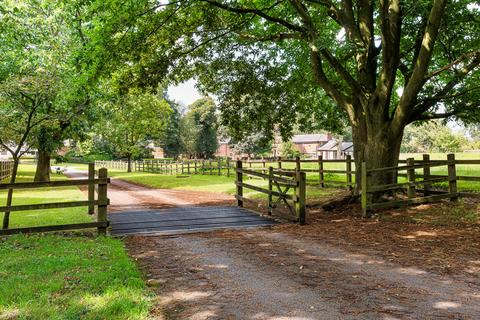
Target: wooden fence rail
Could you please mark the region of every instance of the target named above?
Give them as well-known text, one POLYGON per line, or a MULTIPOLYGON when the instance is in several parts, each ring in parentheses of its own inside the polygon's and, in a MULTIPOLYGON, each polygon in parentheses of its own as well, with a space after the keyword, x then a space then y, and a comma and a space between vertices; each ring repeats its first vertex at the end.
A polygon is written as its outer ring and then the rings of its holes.
POLYGON ((0 182, 10 177, 13 169, 13 161, 9 160, 0 160, 0 182))
POLYGON ((125 170, 125 172, 128 168, 128 163, 127 161, 123 161, 117 160, 118 161, 108 160, 96 160, 95 163, 95 167, 101 168, 116 169, 125 170))
POLYGON ((235 197, 237 200, 237 205, 243 207, 245 201, 252 201, 244 196, 244 188, 256 191, 268 195, 268 213, 271 215, 273 211, 279 204, 283 203, 288 209, 291 215, 286 218, 298 222, 302 225, 305 224, 306 184, 306 172, 298 171, 293 172, 271 167, 268 168, 268 173, 261 172, 244 168, 241 160, 236 161, 236 192, 235 197), (261 178, 268 180, 268 189, 244 182, 243 175, 261 178), (293 194, 288 193, 289 189, 293 189, 293 194))
POLYGON ((354 162, 351 156, 347 155, 345 159, 324 159, 320 156, 316 159, 301 159, 299 156, 294 159, 286 159, 279 157, 278 158, 254 160, 247 160, 243 161, 248 165, 248 169, 266 172, 268 171, 267 165, 275 163, 276 169, 281 169, 285 171, 301 171, 307 173, 318 173, 318 184, 321 188, 327 185, 346 186, 352 191, 354 185, 353 178, 355 171, 352 166, 354 162), (345 169, 325 169, 325 164, 329 163, 345 164, 345 169), (343 176, 343 180, 331 179, 325 177, 329 174, 334 174, 343 176), (285 164, 296 164, 290 168, 286 168, 285 164))
POLYGON ((394 207, 431 202, 443 199, 449 199, 455 202, 460 196, 467 197, 480 197, 480 193, 464 192, 459 192, 457 186, 457 181, 469 181, 480 182, 480 176, 461 176, 457 175, 457 165, 480 165, 480 160, 456 160, 454 154, 447 154, 447 160, 430 160, 430 155, 423 155, 423 160, 415 160, 411 158, 399 161, 402 165, 392 167, 368 169, 367 164, 363 161, 361 171, 362 176, 361 195, 362 213, 365 217, 370 209, 374 209, 394 207), (393 200, 378 202, 373 201, 375 193, 402 189, 406 190, 407 195, 407 199, 393 200), (395 183, 380 185, 376 185, 371 181, 375 181, 375 175, 390 173, 397 177, 397 182, 395 183), (446 181, 448 185, 448 190, 432 190, 432 185, 446 181), (447 170, 447 175, 431 174, 431 168, 443 167, 447 170), (398 177, 407 177, 407 182, 398 182, 398 177), (417 173, 416 170, 421 170, 421 173, 417 173), (422 185, 421 189, 417 188, 422 185))
POLYGON ((77 207, 84 206, 88 207, 88 214, 93 214, 95 205, 97 208, 97 221, 84 223, 56 225, 15 228, 11 229, 0 229, 0 235, 8 235, 20 233, 45 232, 49 231, 68 230, 91 228, 97 228, 99 234, 106 234, 106 230, 108 226, 107 213, 107 207, 109 204, 109 200, 107 196, 107 186, 110 181, 108 177, 108 173, 106 168, 101 168, 98 172, 98 178, 95 177, 94 165, 90 163, 89 170, 88 179, 76 179, 60 181, 40 182, 25 182, 0 184, 0 190, 9 189, 34 189, 48 187, 81 186, 88 185, 88 200, 82 201, 57 202, 53 203, 31 204, 22 205, 0 206, 0 212, 9 212, 64 208, 77 207), (95 187, 98 186, 98 198, 95 200, 95 187))

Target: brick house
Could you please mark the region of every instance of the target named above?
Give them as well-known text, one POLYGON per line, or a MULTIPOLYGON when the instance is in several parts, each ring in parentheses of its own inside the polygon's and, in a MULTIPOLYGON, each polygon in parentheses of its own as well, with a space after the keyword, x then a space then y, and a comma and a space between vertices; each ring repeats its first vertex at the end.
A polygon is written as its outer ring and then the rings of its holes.
POLYGON ((324 145, 332 139, 331 133, 325 134, 309 134, 295 135, 292 137, 292 141, 297 149, 300 153, 312 157, 317 157, 319 148, 324 145))

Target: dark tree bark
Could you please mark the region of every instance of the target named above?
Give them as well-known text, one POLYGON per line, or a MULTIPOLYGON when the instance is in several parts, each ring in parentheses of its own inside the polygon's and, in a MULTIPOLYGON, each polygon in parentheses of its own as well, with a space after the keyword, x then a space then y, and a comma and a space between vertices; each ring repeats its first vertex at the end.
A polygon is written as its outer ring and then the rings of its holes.
POLYGON ((132 172, 132 156, 133 155, 129 154, 127 156, 127 172, 130 172, 128 173, 132 172))
MULTIPOLYGON (((13 160, 14 162, 10 179, 9 183, 15 183, 18 171, 19 162, 19 158, 14 156, 13 160)), ((9 225, 10 211, 9 213, 8 211, 4 213, 3 220, 2 228, 4 229, 8 229, 9 225)), ((13 195, 13 189, 8 189, 7 199, 6 204, 6 206, 10 206, 12 205, 13 195)))
POLYGON ((50 166, 51 156, 49 152, 48 151, 39 149, 38 152, 38 159, 36 167, 36 171, 34 179, 35 182, 45 182, 50 181, 50 175, 51 171, 50 166))

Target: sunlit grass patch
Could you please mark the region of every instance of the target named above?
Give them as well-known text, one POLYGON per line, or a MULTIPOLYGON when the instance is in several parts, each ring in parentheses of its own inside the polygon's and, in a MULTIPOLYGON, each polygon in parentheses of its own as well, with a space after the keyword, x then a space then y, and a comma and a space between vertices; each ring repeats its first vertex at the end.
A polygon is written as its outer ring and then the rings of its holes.
POLYGON ((28 236, 18 235, 5 238, 0 243, 0 318, 13 316, 14 319, 146 319, 151 305, 150 297, 139 272, 134 264, 128 257, 120 240, 104 237, 63 236, 59 235, 36 235, 28 236))

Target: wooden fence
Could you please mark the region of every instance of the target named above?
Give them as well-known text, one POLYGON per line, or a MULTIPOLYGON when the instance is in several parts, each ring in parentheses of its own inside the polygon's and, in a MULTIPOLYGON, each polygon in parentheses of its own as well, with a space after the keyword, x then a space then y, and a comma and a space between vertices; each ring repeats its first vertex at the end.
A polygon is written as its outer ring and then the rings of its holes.
POLYGON ((107 218, 107 207, 109 203, 107 196, 107 186, 110 181, 108 177, 107 169, 103 168, 98 171, 98 178, 95 177, 94 165, 90 163, 88 179, 74 179, 61 181, 39 182, 23 182, 11 184, 0 184, 0 190, 13 189, 33 189, 49 187, 82 186, 88 186, 88 200, 82 201, 58 202, 52 203, 32 204, 22 205, 0 206, 0 212, 9 212, 64 208, 87 206, 89 214, 93 214, 95 205, 97 208, 97 221, 84 223, 56 225, 15 228, 13 229, 0 229, 0 235, 7 235, 21 233, 28 233, 79 229, 90 228, 97 228, 99 234, 106 234, 106 230, 109 224, 107 218), (98 197, 95 201, 95 189, 97 189, 98 197))
POLYGON ((95 160, 95 167, 100 168, 116 169, 125 170, 125 172, 128 168, 128 162, 126 161, 122 161, 104 160, 95 160))
POLYGON ((135 161, 134 166, 134 170, 138 172, 144 172, 164 174, 170 175, 189 174, 216 175, 224 175, 230 176, 230 172, 232 168, 230 162, 230 158, 224 159, 204 159, 172 160, 163 160, 159 159, 153 160, 149 160, 135 161))
POLYGON ((351 156, 347 155, 345 159, 334 159, 336 160, 324 159, 321 155, 316 159, 300 159, 300 157, 296 157, 295 159, 284 159, 280 157, 274 159, 246 160, 245 162, 250 170, 256 170, 266 172, 268 171, 267 165, 271 164, 275 164, 276 169, 286 171, 300 171, 308 173, 318 174, 318 183, 320 187, 325 187, 326 185, 347 186, 350 190, 354 187, 353 177, 355 173, 353 166, 354 162, 351 156), (340 164, 344 164, 345 169, 325 169, 325 164, 329 163, 340 164), (343 180, 329 179, 327 174, 335 174, 343 176, 343 180), (294 164, 294 168, 286 168, 284 164, 294 164))
MULTIPOLYGON (((268 159, 255 159, 243 160, 244 167, 254 171, 267 172, 270 165, 276 169, 284 171, 302 171, 308 173, 309 176, 318 174, 318 179, 314 182, 321 187, 333 185, 336 186, 346 186, 351 190, 354 185, 353 178, 355 174, 353 159, 348 155, 346 159, 328 160, 324 160, 321 155, 316 159, 301 159, 298 157, 294 159, 285 159, 280 157, 268 159), (326 169, 325 164, 340 164, 345 169, 326 169), (329 174, 334 174, 341 177, 340 179, 329 178, 329 174)), ((227 158, 223 159, 207 159, 171 160, 157 159, 136 161, 132 162, 132 171, 139 172, 145 172, 172 175, 189 174, 224 175, 229 176, 234 169, 234 162, 227 158)), ((124 161, 95 161, 96 167, 103 167, 115 169, 127 170, 127 163, 124 161)))
POLYGON ((457 188, 457 181, 469 181, 480 182, 480 176, 461 176, 457 175, 457 165, 480 165, 480 160, 456 160, 454 154, 448 154, 446 160, 430 160, 429 155, 424 155, 422 160, 415 160, 411 158, 399 162, 406 164, 393 167, 371 169, 367 169, 367 164, 363 161, 361 171, 362 175, 361 196, 362 212, 365 217, 370 209, 374 209, 394 207, 431 202, 443 199, 449 199, 455 202, 460 196, 467 197, 480 197, 480 193, 464 192, 459 192, 457 188), (382 202, 374 202, 372 194, 393 190, 402 190, 406 190, 407 198, 398 200, 390 200, 382 202), (392 174, 397 176, 397 182, 392 184, 374 185, 371 181, 375 179, 375 175, 384 175, 386 174, 392 174), (444 167, 449 174, 445 175, 431 174, 431 168, 435 167, 444 167), (448 183, 448 190, 438 190, 432 189, 432 185, 443 182, 448 183), (407 177, 407 182, 398 182, 398 177, 407 177), (417 174, 416 170, 422 170, 421 174, 417 174), (421 189, 417 188, 422 185, 421 189))
POLYGON ((0 182, 10 177, 13 169, 13 161, 9 160, 0 160, 0 182))
POLYGON ((297 171, 287 171, 270 167, 267 169, 268 173, 261 172, 243 168, 243 162, 239 159, 236 163, 236 192, 235 197, 237 200, 237 205, 243 207, 244 201, 252 201, 245 197, 243 192, 244 188, 250 189, 268 195, 268 213, 271 215, 273 211, 279 204, 283 203, 288 209, 291 215, 289 219, 298 222, 302 225, 305 224, 306 182, 306 176, 305 172, 297 171), (268 187, 267 189, 244 182, 244 175, 268 180, 268 187), (287 192, 293 187, 293 195, 287 192))

